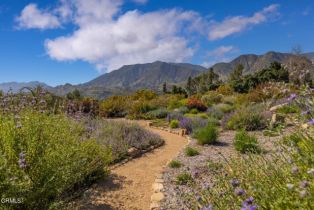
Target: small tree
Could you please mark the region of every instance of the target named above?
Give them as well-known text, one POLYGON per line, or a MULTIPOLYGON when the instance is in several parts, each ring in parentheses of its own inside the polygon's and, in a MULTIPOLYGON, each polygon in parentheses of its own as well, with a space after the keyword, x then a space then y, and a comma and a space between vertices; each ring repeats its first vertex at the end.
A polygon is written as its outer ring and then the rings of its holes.
POLYGON ((167 86, 166 81, 163 85, 163 93, 166 94, 168 93, 167 88, 167 86))
POLYGON ((172 88, 172 94, 177 94, 178 92, 178 87, 175 85, 173 85, 172 88))
POLYGON ((244 66, 242 64, 238 64, 236 67, 231 73, 229 77, 229 81, 235 81, 241 79, 241 78, 243 74, 244 66))
POLYGON ((186 87, 187 94, 189 95, 193 95, 194 94, 193 87, 191 86, 193 86, 192 82, 193 84, 192 80, 191 75, 188 79, 186 87))
POLYGON ((81 99, 81 95, 79 90, 75 89, 75 90, 67 94, 67 98, 70 100, 72 100, 81 99))

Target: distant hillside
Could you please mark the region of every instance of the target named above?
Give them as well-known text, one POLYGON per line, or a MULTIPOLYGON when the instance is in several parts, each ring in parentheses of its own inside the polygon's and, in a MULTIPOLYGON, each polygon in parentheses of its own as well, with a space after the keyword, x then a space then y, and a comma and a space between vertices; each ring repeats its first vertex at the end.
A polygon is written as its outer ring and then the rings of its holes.
POLYGON ((83 84, 75 86, 68 84, 54 88, 54 92, 59 95, 64 95, 76 89, 80 90, 84 95, 93 96, 99 98, 103 98, 113 94, 124 94, 127 92, 145 88, 156 90, 161 90, 162 84, 166 82, 168 84, 176 84, 184 82, 189 77, 195 77, 208 69, 201 66, 182 63, 169 63, 158 61, 153 63, 129 65, 121 67, 120 69, 105 74, 93 80, 83 84))
POLYGON ((309 60, 314 61, 314 52, 310 53, 301 54, 304 56, 309 59, 309 60))
POLYGON ((83 84, 83 86, 100 86, 110 88, 124 88, 135 89, 146 88, 157 89, 161 87, 164 82, 173 84, 174 83, 179 83, 186 80, 189 76, 194 77, 207 70, 203 67, 199 66, 190 64, 182 64, 168 63, 157 61, 157 62, 145 64, 128 65, 121 68, 112 72, 105 74, 87 83, 83 84))
POLYGON ((15 93, 19 92, 22 88, 27 87, 34 88, 38 86, 40 86, 46 89, 49 89, 49 91, 52 87, 49 86, 44 83, 39 82, 35 81, 34 82, 18 83, 18 82, 0 83, 0 90, 1 90, 6 93, 6 92, 11 91, 14 93, 15 93))
MULTIPOLYGON (((255 72, 268 67, 272 62, 276 61, 283 64, 287 64, 290 60, 290 59, 294 59, 298 56, 292 54, 286 53, 273 52, 269 52, 263 55, 258 55, 252 54, 242 55, 233 60, 229 63, 220 63, 216 64, 212 67, 216 73, 217 73, 222 77, 220 78, 226 79, 227 77, 230 73, 238 64, 242 64, 244 67, 244 74, 248 74, 254 72, 255 72)), ((314 53, 308 53, 303 55, 310 58, 314 53)))

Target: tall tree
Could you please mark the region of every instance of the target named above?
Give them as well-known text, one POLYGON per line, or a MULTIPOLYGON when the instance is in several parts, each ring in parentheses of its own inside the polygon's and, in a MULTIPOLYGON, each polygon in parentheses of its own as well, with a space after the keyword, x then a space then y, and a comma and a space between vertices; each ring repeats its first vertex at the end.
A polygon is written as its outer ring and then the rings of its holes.
POLYGON ((217 83, 219 80, 219 75, 215 73, 213 68, 210 68, 208 75, 208 82, 211 84, 217 83))
POLYGON ((163 85, 163 92, 165 95, 168 91, 167 90, 167 86, 166 81, 163 85))
POLYGON ((177 94, 178 92, 178 87, 175 85, 173 85, 172 88, 172 94, 177 94))
POLYGON ((186 92, 187 90, 188 95, 193 95, 194 93, 193 89, 192 85, 193 87, 192 82, 193 84, 191 76, 189 76, 188 79, 186 87, 186 92))
POLYGON ((81 97, 80 91, 76 89, 74 91, 67 94, 67 98, 70 100, 80 99, 81 97))
POLYGON ((235 68, 230 74, 229 79, 229 81, 235 81, 241 79, 241 78, 243 75, 244 66, 242 64, 238 64, 235 68))

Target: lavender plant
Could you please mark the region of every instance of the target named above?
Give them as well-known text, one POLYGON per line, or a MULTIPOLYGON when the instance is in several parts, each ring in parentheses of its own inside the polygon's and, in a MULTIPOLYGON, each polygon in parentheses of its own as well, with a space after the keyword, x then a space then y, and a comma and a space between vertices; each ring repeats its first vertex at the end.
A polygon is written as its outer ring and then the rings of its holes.
POLYGON ((300 115, 294 120, 298 122, 299 127, 298 132, 286 137, 276 145, 277 151, 266 155, 247 154, 227 159, 222 168, 217 168, 213 174, 213 183, 211 183, 212 188, 201 191, 201 199, 194 198, 195 208, 205 208, 207 205, 214 209, 298 209, 314 209, 314 126, 312 122, 312 118, 314 98, 310 94, 303 92, 303 95, 292 94, 288 99, 295 102, 308 116, 300 115))
MULTIPOLYGON (((20 111, 17 110, 0 115, 0 199, 11 198, 20 198, 23 202, 12 205, 8 204, 4 206, 7 209, 47 209, 54 205, 64 197, 64 194, 70 194, 71 190, 77 189, 84 184, 90 183, 106 174, 107 170, 106 168, 111 160, 110 155, 110 150, 99 146, 94 140, 90 139, 82 138, 84 130, 82 126, 75 121, 70 119, 63 115, 52 115, 35 111, 26 110, 20 111)), ((8 107, 8 109, 14 110, 14 107, 8 107)))

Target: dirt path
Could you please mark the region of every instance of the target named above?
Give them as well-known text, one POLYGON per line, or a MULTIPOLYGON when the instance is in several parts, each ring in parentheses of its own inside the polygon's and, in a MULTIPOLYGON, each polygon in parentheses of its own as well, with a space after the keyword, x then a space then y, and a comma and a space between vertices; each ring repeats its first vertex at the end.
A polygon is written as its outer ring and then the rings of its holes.
POLYGON ((133 210, 148 210, 150 205, 150 198, 153 193, 152 186, 156 177, 156 175, 161 173, 163 168, 169 160, 173 159, 187 143, 187 139, 177 135, 147 127, 145 122, 139 121, 140 124, 147 129, 161 136, 165 141, 165 145, 155 150, 129 162, 111 171, 110 178, 92 189, 89 192, 82 200, 84 207, 78 209, 102 209, 133 210))

